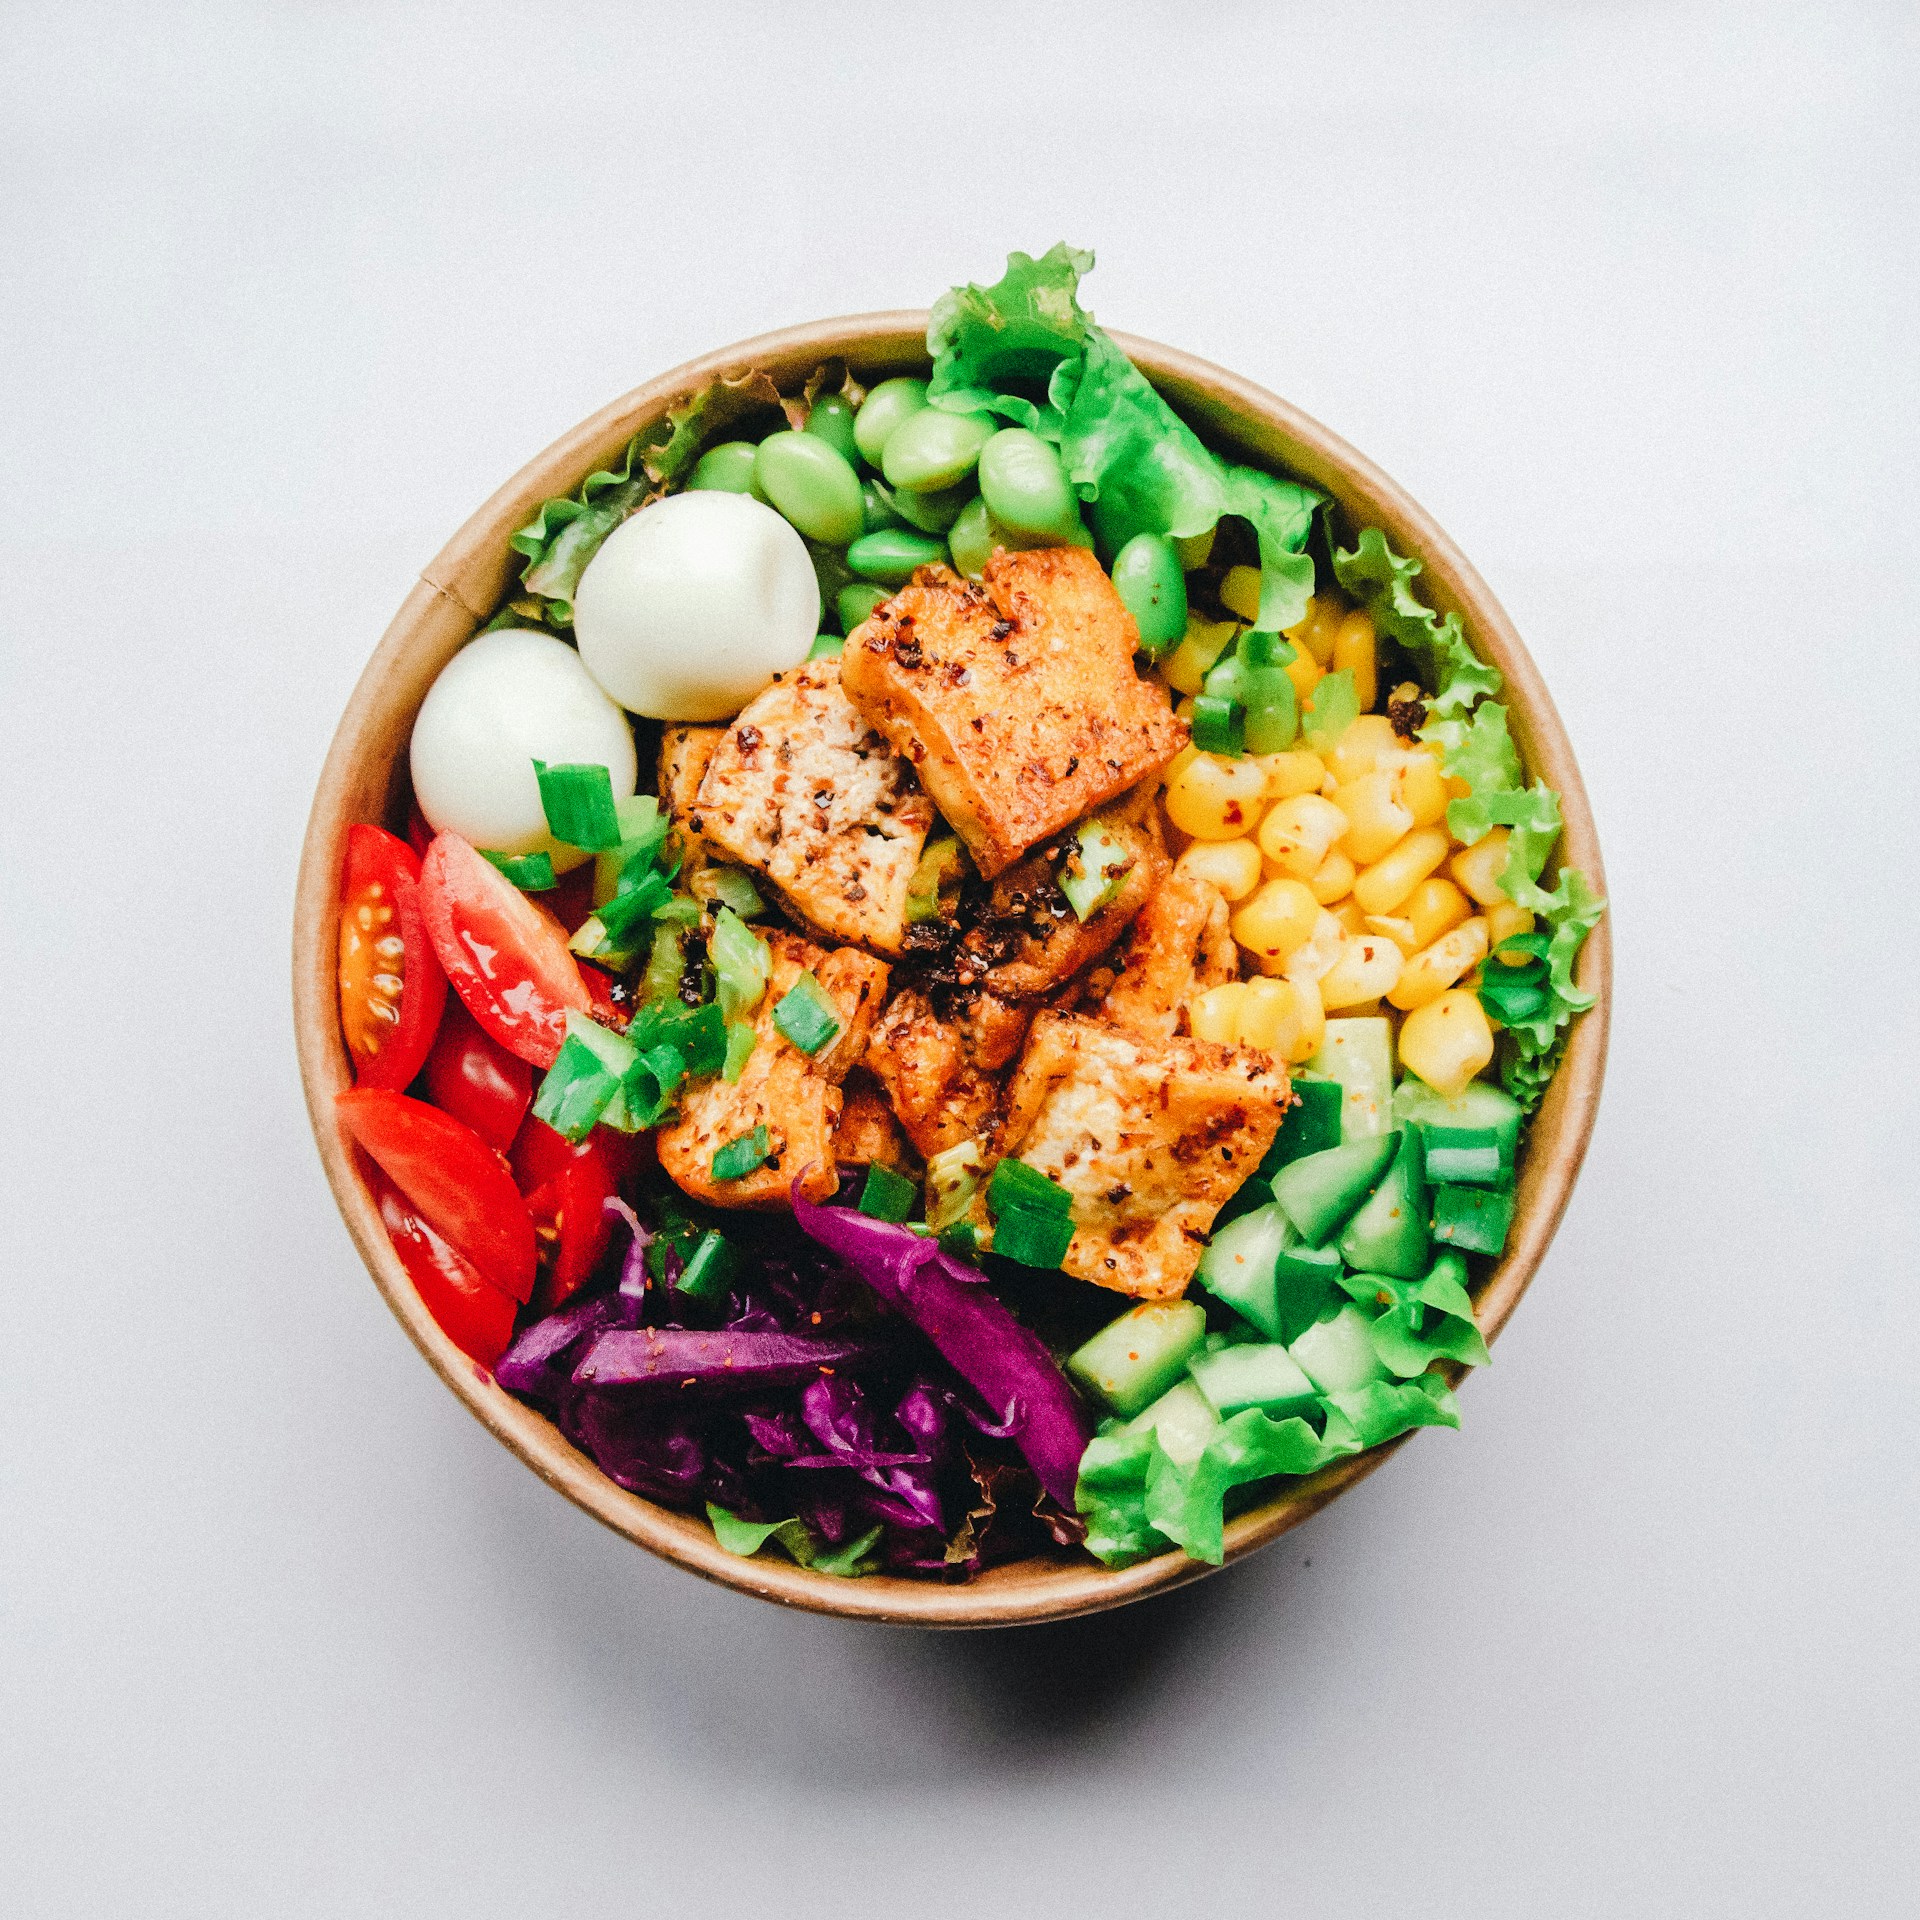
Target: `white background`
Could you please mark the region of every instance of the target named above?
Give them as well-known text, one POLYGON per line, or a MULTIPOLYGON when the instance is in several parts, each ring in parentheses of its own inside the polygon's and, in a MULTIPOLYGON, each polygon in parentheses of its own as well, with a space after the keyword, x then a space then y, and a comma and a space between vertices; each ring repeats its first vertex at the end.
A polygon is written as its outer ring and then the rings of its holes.
POLYGON ((0 18, 0 733, 5 1188, 0 1443, 0 1903, 17 1915, 738 1914, 1889 1915, 1910 1910, 1920 1855, 1920 1476, 1915 1470, 1916 812, 1919 47, 1908 8, 1134 7, 714 7, 7 9, 0 18), (1168 1600, 1057 1630, 940 1639, 785 1616, 658 1566, 545 1491, 435 1384, 365 1280, 324 1187, 295 1084, 286 967, 295 852, 327 740, 362 664, 419 566, 503 477, 607 398, 700 350, 803 317, 914 303, 1063 236, 1100 250, 1087 300, 1105 322, 1187 346, 1283 391, 1381 461, 1453 532, 1516 614, 1582 755, 1609 860, 1620 976, 1607 1104, 1562 1235, 1454 1434, 1425 1434, 1349 1499, 1253 1562, 1168 1600))

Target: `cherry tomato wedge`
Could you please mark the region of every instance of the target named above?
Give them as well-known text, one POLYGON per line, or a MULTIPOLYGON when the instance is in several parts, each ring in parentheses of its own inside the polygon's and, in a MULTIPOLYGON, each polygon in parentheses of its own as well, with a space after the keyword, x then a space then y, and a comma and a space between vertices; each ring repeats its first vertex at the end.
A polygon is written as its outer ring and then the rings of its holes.
POLYGON ((592 1002, 559 925, 459 836, 443 832, 435 837, 422 865, 420 900, 429 936, 452 985, 481 1026, 517 1056, 539 1067, 551 1066, 564 1040, 566 1010, 589 1011, 592 1002))
POLYGON ((427 933, 419 896, 420 863, 406 843, 376 826, 357 824, 349 828, 340 908, 338 973, 342 1030, 360 1086, 400 1090, 418 1074, 434 1038, 446 1000, 447 980, 427 933))
POLYGON ((563 1136, 529 1113, 513 1143, 510 1160, 514 1177, 522 1193, 530 1194, 545 1185, 568 1166, 583 1159, 599 1159, 605 1164, 610 1191, 617 1191, 652 1157, 650 1136, 626 1135, 599 1126, 579 1143, 570 1143, 563 1136))
POLYGON ((447 1007, 426 1066, 426 1086, 433 1104, 472 1127, 489 1145, 503 1153, 511 1147, 532 1101, 532 1068, 483 1031, 456 995, 447 1007))
POLYGON ((417 1291, 438 1325, 466 1355, 489 1369, 493 1368, 512 1340, 516 1313, 515 1302, 484 1279, 477 1269, 421 1218, 394 1184, 375 1168, 368 1178, 385 1227, 417 1291))
POLYGON ((534 1291, 535 1310, 544 1316, 568 1302, 588 1280, 610 1241, 613 1225, 604 1203, 615 1191, 606 1158, 595 1154, 573 1161, 527 1197, 540 1250, 541 1270, 534 1291))
POLYGON ((552 914, 570 936, 577 931, 593 911, 593 893, 596 862, 589 860, 558 878, 554 887, 539 896, 539 905, 552 914))
POLYGON ((336 1096, 336 1107, 344 1126, 426 1221, 493 1285, 520 1303, 530 1298, 537 1255, 531 1217, 503 1159, 468 1125, 426 1103, 390 1091, 356 1089, 336 1096))

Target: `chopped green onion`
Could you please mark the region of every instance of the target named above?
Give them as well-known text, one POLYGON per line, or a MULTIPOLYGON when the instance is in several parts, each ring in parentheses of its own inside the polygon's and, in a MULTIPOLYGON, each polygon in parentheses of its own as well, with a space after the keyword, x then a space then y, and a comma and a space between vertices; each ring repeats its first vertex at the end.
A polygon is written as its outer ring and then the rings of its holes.
POLYGON ((1297 693, 1292 679, 1281 666, 1250 667, 1246 677, 1246 706, 1245 739, 1248 752, 1258 754, 1280 752, 1291 746, 1297 736, 1299 721, 1297 693))
POLYGON ((822 633, 816 636, 808 656, 809 660, 839 657, 844 650, 845 640, 840 636, 822 633))
POLYGON ((1126 842, 1098 821, 1081 825, 1058 880, 1059 888, 1083 924, 1112 902, 1120 892, 1123 881, 1135 862, 1135 854, 1126 842))
POLYGON ((727 1025, 722 1077, 728 1084, 737 1084, 757 1044, 757 1032, 751 1024, 743 1021, 731 1021, 727 1025))
POLYGON ((962 1220, 949 1225, 938 1234, 937 1239, 941 1250, 962 1261, 974 1261, 979 1251, 979 1236, 976 1227, 969 1221, 962 1220))
POLYGON ((906 1221, 919 1194, 913 1181, 876 1161, 870 1165, 858 1204, 858 1210, 871 1217, 896 1224, 906 1221))
POLYGON ((619 890, 621 879, 632 869, 635 878, 656 860, 669 835, 670 823, 653 795, 637 795, 616 804, 622 838, 614 848, 597 852, 595 862, 594 903, 596 907, 611 899, 619 890))
POLYGON ((745 920, 766 911, 765 903, 745 870, 737 867, 716 864, 695 874, 691 883, 696 898, 728 907, 745 920))
POLYGON ((1201 693, 1216 700, 1247 704, 1246 691, 1248 672, 1247 664, 1237 650, 1227 654, 1204 675, 1201 693))
POLYGON ((1316 685, 1307 705, 1304 728, 1309 744, 1317 751, 1326 751, 1338 742, 1359 714, 1357 694, 1351 669, 1325 674, 1316 685))
POLYGON ((773 1012, 773 1024, 791 1044, 809 1056, 817 1055, 838 1036, 843 1027, 836 1007, 811 970, 804 970, 775 1006, 773 1012))
POLYGON ((917 924, 941 917, 943 910, 943 896, 957 892, 964 869, 965 861, 959 840, 949 836, 930 841, 924 849, 909 882, 905 913, 907 924, 917 924))
POLYGON ((678 994, 685 964, 682 931, 676 927, 656 922, 648 961, 640 983, 642 1002, 670 1000, 678 994))
POLYGON ((996 1215, 1015 1209, 1023 1208, 1055 1217, 1067 1217, 1072 1211, 1072 1196, 1068 1191, 1047 1176, 1018 1159, 1006 1157, 995 1166, 988 1189, 989 1204, 996 1215))
POLYGON ((617 847, 623 837, 608 769, 604 765, 584 764, 551 765, 536 758, 533 762, 549 830, 563 843, 596 852, 617 847))
POLYGON ((621 1088, 620 1078, 608 1069, 595 1049, 571 1032, 544 1078, 533 1107, 534 1116, 573 1143, 585 1139, 621 1088))
POLYGON ((978 1191, 982 1156, 978 1142, 968 1139, 936 1153, 928 1159, 926 1177, 927 1223, 937 1234, 967 1213, 978 1191))
POLYGON ((1244 710, 1235 702, 1203 694, 1195 699, 1191 722, 1193 744, 1205 752, 1228 757, 1240 757, 1244 751, 1244 710))
POLYGON ((581 958, 595 963, 613 972, 625 972, 635 959, 635 949, 615 943, 609 936, 603 923, 597 915, 590 915, 568 940, 569 950, 581 958))
POLYGON ((511 855, 483 849, 481 855, 523 892, 539 892, 548 890, 556 885, 556 876, 550 855, 544 851, 526 855, 511 855))
POLYGON ((1003 1258, 1032 1267, 1052 1270, 1059 1268, 1074 1234, 1072 1219, 1023 1207, 1014 1207, 1000 1214, 995 1227, 992 1250, 1003 1258))
POLYGON ((764 995, 771 973, 771 950, 766 942, 751 932, 733 910, 722 906, 717 912, 708 954, 715 969, 719 1003, 729 1020, 751 1013, 764 995))
POLYGON ((623 877, 620 891, 600 908, 598 916, 609 938, 617 944, 638 947, 638 932, 672 899, 672 887, 668 877, 657 871, 647 871, 632 885, 623 877))
POLYGON ((711 1177, 717 1181, 732 1181, 746 1177, 765 1164, 770 1154, 770 1138, 766 1123, 759 1123, 751 1132, 732 1139, 715 1151, 711 1164, 711 1177))
POLYGON ((1496 1255, 1503 1251, 1513 1212, 1514 1198, 1512 1193, 1458 1185, 1436 1185, 1432 1190, 1432 1227, 1434 1240, 1471 1252, 1496 1255))
POLYGON ((703 1077, 720 1071, 727 1053, 726 1022, 719 1006, 711 1002, 694 1010, 671 1004, 646 1006, 635 1020, 634 1029, 642 1044, 664 1044, 672 1047, 682 1056, 686 1072, 703 1077))
POLYGON ((1251 631, 1244 634, 1239 643, 1239 654, 1250 668, 1285 667, 1297 657, 1295 648, 1278 633, 1251 631))
POLYGON ((674 1289, 694 1301, 713 1302, 724 1298, 736 1268, 733 1251, 722 1234, 716 1230, 709 1230, 702 1237, 684 1266, 674 1289))

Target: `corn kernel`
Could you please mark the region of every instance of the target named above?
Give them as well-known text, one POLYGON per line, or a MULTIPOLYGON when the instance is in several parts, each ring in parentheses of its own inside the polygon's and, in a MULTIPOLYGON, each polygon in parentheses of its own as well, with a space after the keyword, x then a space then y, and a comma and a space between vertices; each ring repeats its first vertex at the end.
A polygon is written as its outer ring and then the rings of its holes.
POLYGON ((1238 1034, 1239 1044, 1258 1048, 1290 1064, 1302 1064, 1318 1050, 1324 1035, 1325 1012, 1315 987, 1282 979, 1261 977, 1245 983, 1245 997, 1241 1004, 1238 1034))
POLYGON ((1381 935, 1361 934, 1349 938, 1337 963, 1319 983, 1325 1011, 1333 1012, 1378 999, 1391 992, 1400 977, 1406 961, 1398 945, 1381 935))
POLYGON ((1412 922, 1408 919, 1389 916, 1365 916, 1362 928, 1367 932, 1382 935, 1394 941, 1406 955, 1418 950, 1419 945, 1412 922))
POLYGON ((1437 875, 1419 883, 1398 910, 1414 929, 1416 949, 1426 946, 1468 918, 1472 911, 1472 904, 1452 881, 1437 875))
POLYGON ((1275 969, 1297 985, 1316 984, 1338 961, 1348 937, 1347 931, 1331 911, 1321 910, 1307 939, 1296 947, 1283 966, 1275 969))
POLYGON ((1220 603, 1249 624, 1258 620, 1261 586, 1261 571, 1256 567, 1241 565, 1229 569, 1220 583, 1218 594, 1220 603))
POLYGON ((1355 936, 1365 931, 1365 922, 1368 917, 1350 894, 1332 905, 1329 909, 1349 936, 1355 936))
POLYGON ((1175 545, 1183 572, 1190 572, 1207 564, 1211 555, 1217 528, 1208 528, 1204 533, 1175 540, 1175 545))
POLYGON ((1195 996, 1188 1006, 1189 1025, 1193 1038, 1220 1044, 1235 1044, 1240 1029, 1247 990, 1245 983, 1234 981, 1208 989, 1195 996))
POLYGON ((1324 906, 1330 906, 1350 893, 1356 874, 1354 863, 1339 847, 1335 847, 1308 880, 1307 885, 1317 901, 1324 906))
POLYGON ((1258 812, 1265 779, 1259 767, 1245 760, 1227 760, 1200 753, 1166 789, 1163 802, 1168 817, 1177 828, 1199 840, 1222 841, 1245 837, 1258 812))
POLYGON ((1385 716, 1363 712, 1343 734, 1327 756, 1330 769, 1341 784, 1356 780, 1382 767, 1393 769, 1406 755, 1407 749, 1385 716))
POLYGON ((1288 877, 1269 880, 1254 893, 1231 919, 1233 938, 1267 970, 1277 972, 1314 931, 1322 911, 1309 890, 1299 879, 1288 877))
POLYGON ((1226 841, 1196 841, 1183 852, 1175 864, 1175 872, 1186 874, 1211 886, 1229 903, 1236 903, 1247 898, 1259 884, 1262 870, 1261 858, 1257 844, 1250 837, 1226 841))
POLYGON ((1478 917, 1469 919, 1411 957, 1387 997, 1395 1007, 1410 1013, 1438 998, 1485 958, 1489 948, 1488 921, 1478 917))
POLYGON ((1294 686, 1300 707, 1304 709, 1325 672, 1303 643, 1296 641, 1292 644, 1294 656, 1286 665, 1284 669, 1294 686))
POLYGON ((1257 837, 1262 853, 1288 873, 1304 880, 1311 877, 1348 826, 1346 815, 1330 801, 1317 794, 1302 794, 1277 802, 1262 820, 1257 837))
POLYGON ((1353 897, 1367 914, 1391 914, 1407 900, 1413 889, 1442 863, 1452 844, 1445 830, 1431 827, 1412 830, 1384 858, 1361 873, 1355 883, 1353 897))
POLYGON ((1478 905, 1489 906, 1506 898, 1502 880, 1508 857, 1508 829, 1497 826, 1472 846, 1455 855, 1448 868, 1454 879, 1478 905))
POLYGON ((1238 623, 1233 621, 1212 622, 1190 615, 1185 637, 1167 658, 1161 670, 1169 685, 1182 695, 1198 695, 1201 691, 1206 673, 1213 667, 1239 630, 1238 623))
POLYGON ((1378 690, 1376 633, 1372 622, 1366 613, 1356 610, 1346 616, 1335 632, 1332 653, 1332 671, 1346 670, 1352 672, 1359 708, 1363 714, 1371 712, 1376 702, 1378 690))
POLYGON ((1475 993, 1456 987, 1408 1015, 1399 1028, 1398 1048, 1401 1065, 1445 1097, 1457 1095, 1493 1059, 1494 1033, 1475 993))
POLYGON ((1181 773, 1200 756, 1201 750, 1190 743, 1180 749, 1163 771, 1161 777, 1163 786, 1171 786, 1181 773))
POLYGON ((1347 610, 1335 595, 1321 593, 1311 596, 1306 614, 1296 626, 1285 630, 1285 635, 1321 669, 1325 669, 1332 657, 1334 633, 1347 610))
POLYGON ((1262 768, 1265 781, 1263 793, 1269 802, 1290 798, 1297 794, 1319 791, 1325 776, 1325 768, 1318 755, 1307 749, 1299 748, 1257 757, 1254 762, 1262 768))
POLYGON ((1331 797, 1347 816, 1348 825, 1339 845, 1360 866, 1370 865, 1382 858, 1415 824, 1412 813, 1396 798, 1396 772, 1378 769, 1342 784, 1331 797))
MULTIPOLYGON (((1497 950, 1505 941, 1531 932, 1536 924, 1533 912, 1505 899, 1500 899, 1488 904, 1485 914, 1491 947, 1497 950)), ((1500 957, 1503 965, 1527 965, 1532 956, 1519 954, 1500 957)))
POLYGON ((1443 818, 1448 805, 1446 779, 1435 756, 1424 748, 1409 752, 1396 773, 1396 800, 1409 813, 1415 826, 1437 825, 1443 818))

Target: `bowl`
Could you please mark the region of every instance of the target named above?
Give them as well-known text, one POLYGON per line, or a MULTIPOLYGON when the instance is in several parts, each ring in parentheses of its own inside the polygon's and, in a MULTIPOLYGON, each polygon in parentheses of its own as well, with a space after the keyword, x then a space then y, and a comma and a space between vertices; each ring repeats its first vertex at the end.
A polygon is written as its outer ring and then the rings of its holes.
MULTIPOLYGON (((313 804, 299 873, 293 947, 294 1016, 302 1079, 322 1162, 351 1236, 386 1302, 435 1372, 493 1434, 550 1485, 627 1539, 700 1576, 776 1603, 844 1617, 930 1627, 983 1627, 1053 1620, 1124 1604, 1212 1571, 1177 1551, 1112 1571, 1082 1556, 1017 1560, 959 1586, 880 1575, 840 1580, 776 1560, 725 1553, 704 1522, 628 1493, 453 1345, 425 1309, 391 1246, 333 1109, 352 1077, 336 1014, 337 893, 348 826, 371 821, 402 831, 409 797, 406 750, 414 717, 439 670, 503 602, 518 567, 507 540, 541 500, 568 493, 678 399, 724 373, 762 367, 790 392, 824 359, 841 358, 865 381, 927 370, 925 312, 905 311, 817 322, 752 339, 677 368, 617 400, 555 443, 494 494, 424 570, 365 669, 334 737, 313 804)), ((1360 525, 1380 524, 1397 548, 1423 561, 1422 596, 1461 615, 1474 646, 1504 674, 1514 736, 1527 769, 1560 791, 1565 820, 1561 852, 1605 892, 1600 850, 1578 766, 1549 694, 1504 610, 1452 542, 1403 490, 1327 429, 1264 389, 1204 361, 1143 339, 1117 334, 1121 347, 1200 433, 1233 457, 1288 469, 1334 496, 1348 539, 1360 525)), ((1570 1046, 1531 1128, 1508 1249, 1479 1294, 1477 1321, 1491 1343, 1535 1275, 1566 1206, 1595 1120, 1606 1058, 1611 960, 1607 920, 1586 941, 1577 977, 1598 1001, 1573 1027, 1570 1046)), ((1228 1563, 1271 1542, 1377 1469, 1401 1440, 1328 1468, 1231 1519, 1224 1535, 1228 1563)))

